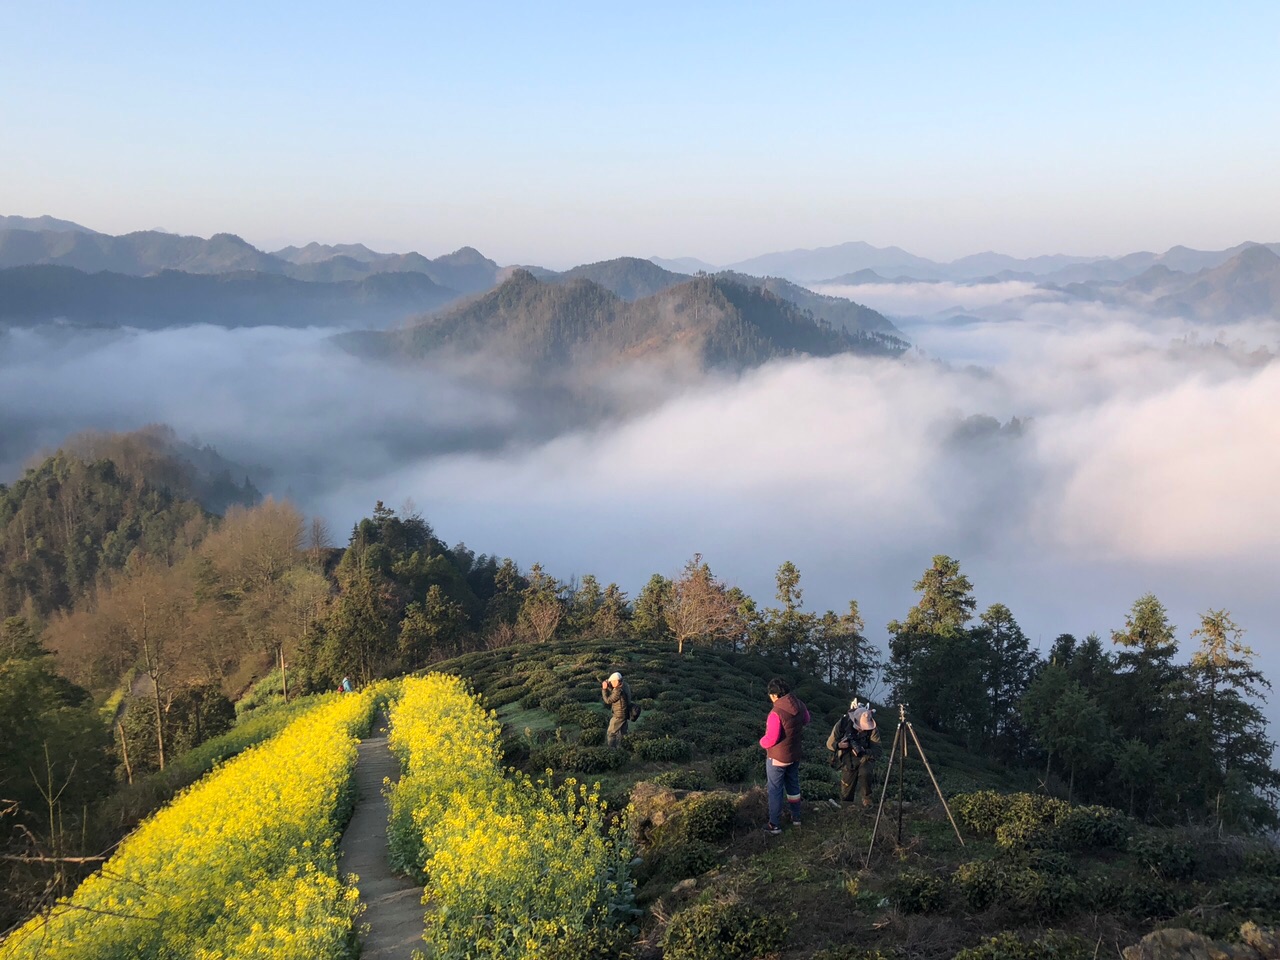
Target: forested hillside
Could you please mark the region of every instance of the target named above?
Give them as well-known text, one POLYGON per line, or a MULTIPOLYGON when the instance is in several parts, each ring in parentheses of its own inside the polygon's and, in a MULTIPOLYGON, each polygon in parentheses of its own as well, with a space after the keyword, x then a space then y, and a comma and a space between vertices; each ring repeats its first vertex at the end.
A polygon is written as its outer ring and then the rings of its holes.
POLYGON ((889 333, 845 330, 764 289, 713 277, 694 278, 630 302, 590 280, 579 279, 564 283, 542 282, 526 271, 518 271, 501 286, 471 302, 402 331, 349 337, 345 341, 363 352, 392 357, 422 357, 442 350, 464 355, 489 354, 540 370, 678 355, 694 360, 700 367, 739 369, 758 365, 774 357, 794 355, 828 356, 845 352, 894 356, 907 345, 889 333))

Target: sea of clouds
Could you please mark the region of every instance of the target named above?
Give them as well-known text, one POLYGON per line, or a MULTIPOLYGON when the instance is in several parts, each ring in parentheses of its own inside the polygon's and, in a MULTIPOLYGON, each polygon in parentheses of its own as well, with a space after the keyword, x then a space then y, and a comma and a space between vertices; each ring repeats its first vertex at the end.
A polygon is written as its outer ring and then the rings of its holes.
POLYGON ((1109 635, 1139 595, 1152 591, 1167 605, 1185 648, 1202 612, 1229 608, 1271 676, 1280 676, 1279 607, 1272 564, 1280 545, 1280 367, 1257 349, 1276 350, 1280 325, 1266 321, 1221 330, 1031 296, 1021 283, 973 289, 936 284, 887 284, 881 301, 856 288, 858 299, 894 314, 916 348, 898 362, 847 357, 778 361, 744 374, 665 382, 651 371, 618 378, 619 390, 643 399, 628 416, 567 426, 517 392, 448 367, 385 367, 346 354, 322 330, 190 328, 170 331, 94 333, 12 331, 0 337, 0 479, 11 481, 31 455, 86 427, 126 429, 157 421, 270 473, 265 484, 343 532, 381 500, 394 507, 410 500, 448 541, 544 566, 564 580, 590 572, 635 594, 654 571, 672 575, 697 551, 721 577, 770 605, 776 568, 787 559, 800 567, 807 606, 820 611, 859 600, 873 638, 915 601, 912 585, 938 552, 956 557, 974 582, 980 608, 1003 601, 1043 649, 1061 632, 1109 635))

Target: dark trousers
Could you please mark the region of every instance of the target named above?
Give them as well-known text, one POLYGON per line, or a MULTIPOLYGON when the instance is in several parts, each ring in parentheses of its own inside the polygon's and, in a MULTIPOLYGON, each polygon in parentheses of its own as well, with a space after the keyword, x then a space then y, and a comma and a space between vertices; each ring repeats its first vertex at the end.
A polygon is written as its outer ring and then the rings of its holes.
POLYGON ((607 744, 610 749, 617 749, 621 747, 622 740, 628 729, 628 720, 613 717, 610 721, 607 732, 607 744))
POLYGON ((869 752, 858 757, 846 752, 840 766, 841 778, 841 798, 845 801, 853 801, 860 795, 864 805, 871 805, 871 781, 874 758, 869 752))

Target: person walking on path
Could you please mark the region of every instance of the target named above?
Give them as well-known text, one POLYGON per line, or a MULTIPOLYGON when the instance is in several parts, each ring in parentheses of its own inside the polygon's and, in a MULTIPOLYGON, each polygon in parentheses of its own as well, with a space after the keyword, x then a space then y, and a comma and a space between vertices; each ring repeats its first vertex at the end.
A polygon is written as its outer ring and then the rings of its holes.
POLYGON ((854 697, 847 713, 841 716, 831 731, 826 746, 833 755, 832 765, 839 768, 841 775, 841 800, 852 802, 860 791, 863 808, 872 807, 871 784, 872 765, 875 759, 875 745, 881 743, 874 715, 868 705, 854 697))
POLYGON ((613 672, 608 679, 602 682, 602 701, 611 708, 612 715, 607 732, 607 744, 610 749, 619 749, 627 731, 632 699, 631 689, 619 672, 613 672))
POLYGON ((769 813, 769 820, 763 830, 770 835, 781 834, 781 816, 784 798, 788 804, 793 827, 800 827, 802 810, 799 783, 799 764, 802 757, 801 733, 811 719, 808 708, 791 692, 787 683, 780 678, 773 678, 766 687, 773 707, 767 717, 765 734, 759 739, 759 744, 766 752, 766 773, 769 813))

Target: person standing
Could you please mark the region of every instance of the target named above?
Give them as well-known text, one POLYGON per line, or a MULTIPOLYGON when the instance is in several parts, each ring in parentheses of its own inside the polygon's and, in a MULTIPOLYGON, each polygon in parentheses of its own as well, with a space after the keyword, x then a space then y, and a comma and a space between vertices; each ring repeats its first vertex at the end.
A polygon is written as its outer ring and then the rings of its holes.
POLYGON ((630 688, 619 672, 614 672, 602 684, 602 701, 611 708, 612 715, 607 732, 607 744, 610 749, 619 749, 628 727, 632 696, 630 688))
POLYGON ((770 835, 781 834, 781 816, 784 798, 789 807, 793 828, 801 825, 801 797, 799 785, 799 764, 802 757, 801 733, 810 720, 810 714, 805 704, 791 692, 787 683, 779 677, 770 680, 767 689, 773 707, 767 717, 765 734, 760 739, 759 744, 766 752, 766 775, 769 810, 769 820, 763 830, 770 835))
POLYGON ((841 800, 852 802, 859 791, 863 808, 869 808, 872 804, 870 781, 875 755, 875 745, 881 743, 874 715, 868 705, 855 698, 851 701, 848 712, 840 718, 832 729, 827 741, 827 748, 834 754, 833 763, 841 771, 841 800))

